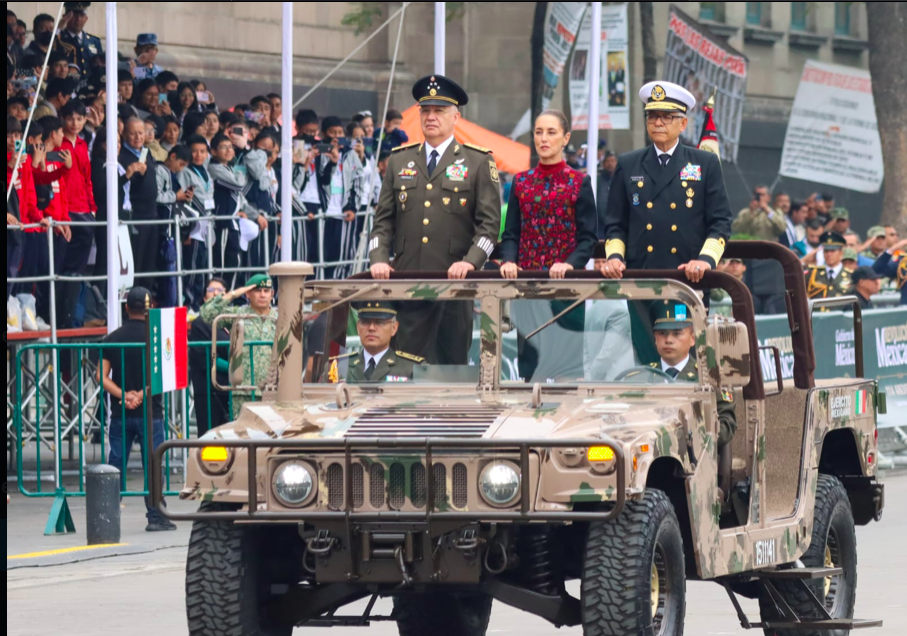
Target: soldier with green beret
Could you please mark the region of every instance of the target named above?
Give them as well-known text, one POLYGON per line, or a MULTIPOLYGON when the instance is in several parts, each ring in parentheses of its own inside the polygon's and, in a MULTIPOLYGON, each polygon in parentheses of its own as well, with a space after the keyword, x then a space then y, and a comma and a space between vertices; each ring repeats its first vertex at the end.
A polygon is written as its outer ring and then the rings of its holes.
MULTIPOLYGON (((246 286, 210 300, 203 305, 200 312, 200 318, 210 325, 218 315, 255 314, 258 318, 245 321, 245 341, 250 342, 274 342, 278 312, 276 308, 272 308, 273 294, 273 283, 269 276, 262 274, 249 278, 246 286), (248 300, 248 306, 233 306, 231 302, 244 295, 248 300)), ((260 383, 269 373, 272 350, 271 346, 254 346, 252 353, 252 364, 247 361, 244 365, 243 385, 249 386, 260 383)), ((232 395, 232 411, 234 419, 238 418, 244 404, 261 398, 257 390, 253 396, 232 395)))
POLYGON ((424 358, 400 351, 393 351, 390 346, 393 337, 397 335, 400 326, 397 320, 398 312, 385 302, 368 302, 360 306, 358 311, 357 330, 362 346, 361 350, 332 358, 330 367, 326 373, 327 382, 337 383, 342 380, 351 384, 401 382, 413 381, 415 367, 424 364, 424 358), (345 366, 345 370, 341 370, 341 365, 345 366))
MULTIPOLYGON (((418 79, 413 88, 413 97, 419 103, 422 131, 426 141, 396 148, 390 157, 377 208, 368 248, 372 276, 377 280, 388 280, 393 270, 432 272, 445 271, 452 280, 464 280, 469 272, 481 270, 494 250, 501 228, 501 199, 498 169, 490 150, 458 142, 453 135, 460 116, 459 107, 468 103, 468 94, 453 81, 439 74, 418 79)), ((467 365, 473 325, 472 302, 425 302, 411 304, 399 311, 400 347, 434 363, 467 365)))

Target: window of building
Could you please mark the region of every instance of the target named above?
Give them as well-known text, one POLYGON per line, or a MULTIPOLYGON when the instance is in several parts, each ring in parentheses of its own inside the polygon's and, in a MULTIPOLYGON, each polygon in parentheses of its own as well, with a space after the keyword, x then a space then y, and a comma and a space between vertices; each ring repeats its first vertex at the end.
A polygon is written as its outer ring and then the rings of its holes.
POLYGON ((725 22, 725 2, 700 2, 700 19, 716 22, 725 22))
POLYGON ((791 30, 802 31, 807 30, 807 24, 808 2, 793 2, 791 5, 791 30))
POLYGON ((755 26, 762 26, 763 6, 764 2, 746 2, 746 21, 748 25, 755 26))
POLYGON ((851 27, 850 16, 851 2, 835 2, 835 34, 847 36, 851 34, 851 27))

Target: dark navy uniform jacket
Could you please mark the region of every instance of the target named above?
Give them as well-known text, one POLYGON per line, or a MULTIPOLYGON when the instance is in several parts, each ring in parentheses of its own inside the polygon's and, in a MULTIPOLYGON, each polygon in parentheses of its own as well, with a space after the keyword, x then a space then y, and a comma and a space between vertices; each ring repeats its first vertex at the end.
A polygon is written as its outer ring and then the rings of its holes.
POLYGON ((702 260, 715 268, 722 255, 731 231, 732 216, 719 159, 715 154, 681 145, 676 148, 666 168, 661 166, 654 146, 621 155, 612 181, 605 222, 606 251, 608 258, 621 257, 629 269, 674 269, 693 260, 702 260))

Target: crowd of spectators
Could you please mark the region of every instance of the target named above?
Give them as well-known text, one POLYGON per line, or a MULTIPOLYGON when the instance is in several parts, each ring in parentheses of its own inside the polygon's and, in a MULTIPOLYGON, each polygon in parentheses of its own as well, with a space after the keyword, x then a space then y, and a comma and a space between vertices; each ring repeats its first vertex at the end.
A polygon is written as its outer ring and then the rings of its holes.
MULTIPOLYGON (((300 110, 291 123, 278 94, 256 95, 241 104, 221 105, 202 80, 183 78, 157 64, 159 45, 155 34, 139 34, 132 56, 119 54, 116 95, 106 95, 105 53, 101 41, 85 32, 87 17, 83 11, 66 10, 58 36, 53 38, 54 18, 43 13, 32 20, 31 42, 23 23, 8 9, 7 68, 7 184, 12 178, 20 149, 24 149, 15 184, 15 201, 8 205, 8 225, 33 226, 21 232, 8 231, 8 293, 33 293, 40 316, 50 322, 49 284, 9 283, 16 278, 48 276, 51 272, 47 232, 53 233, 53 274, 60 276, 107 276, 107 228, 89 224, 106 221, 109 198, 116 197, 120 220, 126 222, 137 283, 150 289, 158 306, 186 305, 196 312, 204 301, 206 281, 217 275, 231 289, 242 286, 250 272, 261 271, 280 247, 281 127, 294 126, 292 183, 294 256, 315 263, 340 263, 319 273, 327 278, 348 276, 357 256, 369 206, 376 202, 390 150, 407 142, 400 111, 390 110, 382 126, 370 112, 324 117, 309 109, 300 110), (117 192, 107 192, 107 155, 106 100, 117 100, 117 192), (178 298, 176 278, 165 274, 177 270, 176 250, 181 250, 183 296, 178 298), (47 50, 51 48, 49 65, 37 92, 47 50), (31 113, 27 139, 22 138, 31 113)), ((82 291, 82 283, 57 283, 57 323, 60 328, 80 327, 74 311, 82 291)))

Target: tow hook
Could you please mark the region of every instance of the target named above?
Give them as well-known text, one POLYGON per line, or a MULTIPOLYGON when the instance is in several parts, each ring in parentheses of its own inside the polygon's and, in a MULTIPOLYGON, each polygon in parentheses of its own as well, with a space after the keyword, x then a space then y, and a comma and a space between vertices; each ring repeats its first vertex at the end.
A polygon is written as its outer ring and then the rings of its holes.
POLYGON ((315 537, 310 538, 307 542, 307 551, 316 557, 328 557, 336 546, 338 541, 335 538, 331 537, 329 532, 325 530, 319 530, 315 537))
POLYGON ((464 529, 454 541, 453 546, 456 550, 467 555, 474 554, 480 545, 485 541, 479 538, 477 530, 471 528, 469 529, 464 529))

